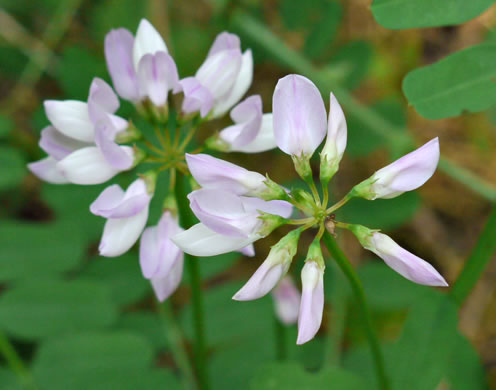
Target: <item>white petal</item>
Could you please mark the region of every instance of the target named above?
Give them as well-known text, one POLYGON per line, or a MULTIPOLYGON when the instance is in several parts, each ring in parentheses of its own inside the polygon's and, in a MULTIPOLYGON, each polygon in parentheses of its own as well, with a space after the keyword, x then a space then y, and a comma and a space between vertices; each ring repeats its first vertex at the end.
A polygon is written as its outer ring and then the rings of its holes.
POLYGON ((273 124, 273 117, 272 113, 268 113, 263 115, 261 128, 255 139, 247 145, 237 148, 231 148, 231 151, 235 151, 247 153, 257 153, 267 151, 276 148, 277 146, 274 135, 273 124))
POLYGON ((221 117, 233 106, 238 102, 247 91, 251 85, 253 77, 253 58, 251 50, 248 50, 243 53, 242 58, 241 67, 237 77, 231 90, 227 96, 220 100, 214 105, 213 112, 213 118, 221 117))
MULTIPOLYGON (((100 150, 96 147, 85 147, 72 153, 57 163, 57 167, 70 182, 83 185, 98 184, 105 182, 120 172, 107 162, 100 150)), ((131 147, 122 147, 129 153, 132 155, 133 151, 131 147)))
POLYGON ((142 232, 146 224, 148 217, 148 206, 141 211, 141 212, 134 216, 127 218, 108 219, 105 225, 103 235, 99 247, 100 256, 113 257, 119 256, 126 252, 135 244, 142 232))
POLYGON ((145 54, 154 54, 159 51, 164 51, 162 52, 168 53, 167 47, 164 41, 161 36, 158 32, 148 20, 142 19, 139 25, 136 35, 133 48, 133 60, 135 69, 137 72, 139 62, 145 54))
POLYGON ((201 223, 198 223, 187 230, 174 236, 172 240, 175 244, 185 252, 195 256, 212 256, 238 250, 247 246, 260 238, 259 236, 254 236, 246 238, 234 237, 228 237, 214 232, 201 223))
POLYGON ((70 182, 63 175, 57 167, 57 160, 50 156, 32 163, 28 164, 28 169, 35 175, 39 178, 47 182, 54 184, 64 184, 70 182))
POLYGON ((89 117, 87 103, 79 101, 73 100, 55 101, 57 100, 48 100, 44 102, 45 111, 49 120, 56 129, 67 136, 83 142, 94 142, 94 127, 89 117))

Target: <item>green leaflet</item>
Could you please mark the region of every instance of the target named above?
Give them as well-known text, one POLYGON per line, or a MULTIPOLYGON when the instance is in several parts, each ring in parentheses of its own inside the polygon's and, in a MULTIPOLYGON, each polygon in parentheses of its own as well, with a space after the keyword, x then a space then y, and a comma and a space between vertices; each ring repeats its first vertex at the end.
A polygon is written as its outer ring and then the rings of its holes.
POLYGON ((418 113, 429 119, 440 119, 460 115, 463 111, 478 112, 488 108, 496 103, 496 69, 494 65, 496 61, 496 43, 486 43, 473 46, 455 53, 433 64, 410 72, 403 81, 403 90, 410 104, 414 106, 418 113))
POLYGON ((434 0, 374 0, 371 8, 376 21, 384 27, 391 29, 402 29, 427 27, 453 25, 462 23, 471 19, 477 16, 493 4, 495 0, 434 0))

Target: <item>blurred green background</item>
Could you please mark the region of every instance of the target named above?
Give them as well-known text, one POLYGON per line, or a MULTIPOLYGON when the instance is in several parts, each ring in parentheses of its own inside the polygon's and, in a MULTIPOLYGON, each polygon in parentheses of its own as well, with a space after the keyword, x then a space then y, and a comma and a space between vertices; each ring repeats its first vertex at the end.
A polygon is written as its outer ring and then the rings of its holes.
MULTIPOLYGON (((26 163, 44 157, 37 145, 41 129, 48 124, 41 105, 44 99, 86 99, 92 78, 98 76, 110 82, 103 55, 103 40, 109 29, 124 26, 134 33, 141 18, 147 17, 163 35, 175 60, 181 77, 192 75, 201 64, 215 36, 225 29, 239 34, 244 48, 252 48, 255 60, 254 82, 248 94, 261 94, 265 112, 270 112, 272 93, 278 79, 289 73, 304 73, 317 82, 328 100, 327 85, 337 85, 419 144, 439 135, 443 155, 489 183, 496 183, 496 113, 494 109, 438 120, 424 119, 406 102, 400 84, 409 71, 476 43, 494 39, 490 32, 496 23, 495 8, 460 26, 388 31, 374 20, 368 0, 331 1, 257 0, 145 0, 0 0, 0 334, 2 352, 6 351, 5 337, 10 339, 26 363, 40 389, 182 389, 182 378, 173 348, 191 353, 191 324, 187 278, 165 310, 157 308, 149 283, 141 277, 136 250, 114 260, 97 257, 97 246, 104 220, 89 213, 89 205, 106 185, 88 187, 44 184, 27 171, 26 163)), ((231 296, 264 258, 270 246, 284 234, 284 228, 256 245, 257 257, 248 260, 235 254, 202 259, 206 306, 210 372, 214 389, 342 389, 338 383, 351 383, 347 389, 373 389, 374 378, 365 338, 345 281, 331 265, 326 271, 326 311, 322 330, 316 340, 296 349, 296 326, 285 333, 289 347, 289 363, 271 366, 276 356, 273 309, 270 296, 250 303, 231 302, 231 296), (285 383, 271 387, 268 378, 288 376, 285 383), (308 378, 301 367, 312 370, 331 367, 308 378), (366 381, 355 383, 346 377, 349 371, 366 381)), ((371 254, 364 252, 354 238, 341 232, 339 243, 358 268, 372 307, 376 327, 384 344, 389 368, 406 383, 401 389, 429 389, 418 384, 425 368, 442 362, 440 389, 482 389, 496 386, 496 265, 491 264, 459 312, 450 307, 439 313, 434 308, 442 293, 404 281, 371 254)), ((403 246, 432 263, 450 283, 454 281, 481 232, 490 209, 490 202, 440 170, 419 190, 388 201, 353 201, 342 210, 337 218, 383 229, 403 246)), ((348 123, 348 149, 332 187, 332 199, 337 200, 358 182, 409 149, 403 142, 391 142, 374 126, 368 125, 344 105, 348 123)), ((278 151, 251 156, 235 154, 222 157, 262 173, 269 172, 272 179, 291 187, 297 180, 290 159, 278 151)), ((0 367, 0 389, 24 388, 5 364, 0 367)), ((199 137, 204 139, 230 122, 226 120, 208 124, 199 137)), ((123 102, 119 114, 133 115, 132 106, 123 102)), ((157 221, 160 199, 153 208, 151 222, 157 221)), ((131 174, 116 180, 129 183, 131 174)), ((293 271, 298 279, 301 262, 293 271)))

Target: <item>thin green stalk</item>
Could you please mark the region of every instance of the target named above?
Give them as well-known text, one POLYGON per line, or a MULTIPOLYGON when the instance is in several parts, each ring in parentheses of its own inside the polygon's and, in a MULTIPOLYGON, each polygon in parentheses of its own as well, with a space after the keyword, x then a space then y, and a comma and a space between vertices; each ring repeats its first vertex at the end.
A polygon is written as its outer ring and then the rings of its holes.
MULTIPOLYGON (((403 150, 407 148, 415 147, 415 142, 412 136, 408 133, 407 129, 396 126, 376 112, 360 103, 345 89, 339 86, 346 74, 343 69, 338 67, 318 69, 311 62, 298 52, 291 49, 262 23, 245 12, 238 9, 232 15, 231 21, 236 29, 256 43, 278 62, 287 67, 312 79, 326 96, 331 90, 337 97, 340 103, 347 111, 370 129, 389 143, 390 150, 403 150)), ((473 173, 442 157, 439 166, 443 172, 466 186, 479 195, 490 201, 496 201, 496 187, 473 173)))
POLYGON ((286 335, 287 333, 285 325, 281 323, 281 322, 277 316, 274 311, 274 324, 275 338, 276 356, 277 360, 282 361, 286 360, 288 351, 287 350, 286 335))
MULTIPOLYGON (((192 305, 195 335, 194 354, 198 378, 201 390, 207 390, 210 388, 209 384, 207 366, 207 352, 205 335, 204 309, 200 270, 198 258, 185 254, 185 260, 186 268, 190 278, 192 299, 192 305)), ((192 226, 195 222, 195 218, 188 205, 187 192, 186 188, 187 184, 187 178, 182 174, 177 174, 176 179, 175 192, 179 215, 182 227, 186 229, 192 226)))
POLYGON ((11 370, 18 376, 19 380, 26 388, 35 390, 37 387, 29 371, 24 364, 24 362, 10 342, 6 335, 0 332, 0 352, 6 361, 11 370))
POLYGON ((451 297, 456 301, 458 305, 461 305, 470 293, 496 251, 496 204, 493 204, 492 210, 484 228, 470 256, 450 292, 451 297))
POLYGON ((181 332, 176 320, 169 300, 166 300, 165 302, 157 304, 160 317, 166 326, 165 330, 165 334, 170 346, 174 359, 182 374, 180 379, 183 381, 185 389, 196 390, 197 386, 194 374, 182 340, 181 332))
POLYGON ((391 390, 385 370, 384 361, 379 342, 375 333, 364 290, 361 282, 354 270, 351 264, 342 251, 338 246, 332 236, 326 231, 323 237, 324 243, 332 256, 335 260, 348 280, 358 303, 367 337, 374 361, 375 369, 378 382, 382 390, 391 390))

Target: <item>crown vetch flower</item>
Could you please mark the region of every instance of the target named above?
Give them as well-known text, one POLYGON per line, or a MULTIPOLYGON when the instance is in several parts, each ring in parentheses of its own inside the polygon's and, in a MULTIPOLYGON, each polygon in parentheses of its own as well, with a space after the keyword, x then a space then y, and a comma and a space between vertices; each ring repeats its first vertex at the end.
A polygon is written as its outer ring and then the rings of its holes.
POLYGON ((285 276, 272 291, 272 295, 274 303, 276 314, 279 320, 286 325, 290 325, 297 322, 301 297, 300 291, 296 287, 291 277, 289 276, 285 276))
POLYGON ((234 300, 243 301, 258 299, 269 293, 286 274, 295 255, 297 250, 298 241, 301 233, 301 229, 296 229, 286 235, 275 245, 271 249, 267 258, 248 281, 233 297, 234 300))
POLYGON ((302 295, 298 319, 298 333, 297 344, 302 344, 312 339, 319 330, 322 320, 324 305, 324 297, 323 276, 325 267, 320 244, 320 239, 316 239, 310 246, 304 267, 301 272, 302 288, 302 295))
POLYGON ((107 218, 99 248, 100 255, 108 257, 113 257, 121 255, 130 249, 138 239, 145 227, 148 216, 148 207, 154 190, 148 186, 145 179, 140 178, 133 182, 125 192, 117 185, 108 186, 91 205, 90 210, 93 214, 107 218))
POLYGON ((156 106, 163 106, 167 101, 168 91, 177 88, 179 80, 177 69, 174 61, 168 53, 167 47, 163 39, 153 26, 146 19, 142 19, 138 27, 135 39, 128 30, 122 28, 109 32, 105 39, 105 55, 108 69, 115 87, 120 96, 135 103, 147 98, 156 106))
POLYGON ((144 278, 150 279, 152 286, 158 299, 162 301, 168 298, 177 288, 181 280, 184 260, 184 254, 171 240, 172 236, 184 231, 179 225, 177 220, 169 210, 163 213, 159 223, 155 226, 146 228, 141 236, 140 247, 140 264, 144 278))
POLYGON ((404 192, 416 189, 423 185, 434 173, 440 158, 439 139, 436 137, 417 149, 376 172, 368 179, 359 184, 352 190, 354 195, 372 200, 379 198, 389 199, 399 196, 404 192))
POLYGON ((415 255, 404 249, 388 236, 375 230, 369 229, 360 225, 350 225, 349 230, 353 232, 360 242, 363 247, 373 252, 382 259, 388 266, 407 279, 419 284, 433 286, 449 286, 445 280, 429 263, 415 255))

